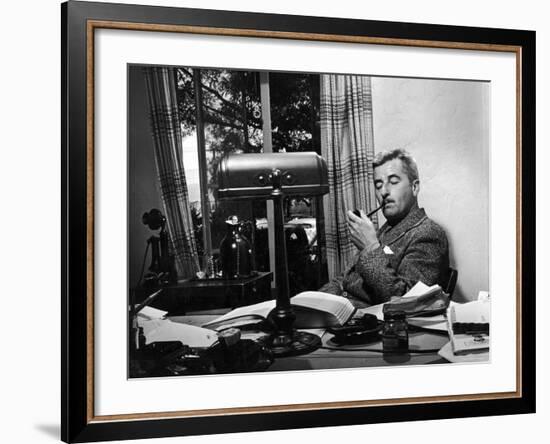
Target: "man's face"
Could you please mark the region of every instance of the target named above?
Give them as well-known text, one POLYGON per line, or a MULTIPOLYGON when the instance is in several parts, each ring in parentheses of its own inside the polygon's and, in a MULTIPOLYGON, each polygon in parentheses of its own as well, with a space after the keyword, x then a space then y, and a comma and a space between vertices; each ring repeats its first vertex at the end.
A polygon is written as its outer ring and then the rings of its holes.
POLYGON ((417 180, 411 183, 403 167, 403 162, 399 159, 392 159, 374 169, 374 181, 376 192, 376 196, 380 204, 384 203, 383 213, 390 224, 394 224, 400 221, 406 216, 417 201, 417 196, 419 189, 419 181, 417 180))

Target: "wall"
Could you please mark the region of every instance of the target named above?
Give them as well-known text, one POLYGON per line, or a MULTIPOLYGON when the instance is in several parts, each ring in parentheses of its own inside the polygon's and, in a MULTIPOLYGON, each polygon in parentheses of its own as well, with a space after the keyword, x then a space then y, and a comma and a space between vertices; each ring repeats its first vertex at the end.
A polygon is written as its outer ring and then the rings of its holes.
POLYGON ((458 300, 475 299, 479 291, 489 289, 489 271, 488 248, 489 237, 488 192, 489 167, 488 163, 489 137, 489 97, 490 87, 489 83, 417 79, 373 78, 372 85, 375 152, 400 147, 409 151, 417 161, 420 179, 419 205, 425 208, 428 215, 445 229, 449 240, 451 266, 458 270, 458 283, 453 297, 458 300))

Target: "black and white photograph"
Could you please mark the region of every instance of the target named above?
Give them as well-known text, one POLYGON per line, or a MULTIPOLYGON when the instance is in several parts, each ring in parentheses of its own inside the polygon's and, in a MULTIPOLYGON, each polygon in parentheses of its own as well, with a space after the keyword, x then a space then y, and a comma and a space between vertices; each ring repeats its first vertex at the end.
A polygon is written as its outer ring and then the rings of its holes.
POLYGON ((396 366, 430 366, 490 362, 490 177, 491 81, 351 74, 257 70, 211 67, 129 64, 127 68, 128 144, 127 184, 128 258, 128 378, 142 378, 258 372, 280 372, 396 366))

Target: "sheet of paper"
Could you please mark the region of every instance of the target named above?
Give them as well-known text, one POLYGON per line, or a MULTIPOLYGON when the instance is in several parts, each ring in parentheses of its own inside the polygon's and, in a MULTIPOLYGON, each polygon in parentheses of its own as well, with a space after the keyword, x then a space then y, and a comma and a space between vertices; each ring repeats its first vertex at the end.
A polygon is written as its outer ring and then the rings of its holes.
POLYGON ((482 300, 474 301, 462 304, 454 304, 449 307, 449 313, 451 313, 451 322, 470 323, 490 323, 490 310, 491 306, 489 298, 486 300, 482 300))
POLYGON ((145 306, 137 315, 139 319, 140 318, 148 320, 157 319, 161 319, 165 317, 165 315, 169 312, 161 310, 149 306, 145 306))
MULTIPOLYGON (((442 314, 441 315, 431 316, 420 316, 408 318, 408 323, 421 328, 429 329, 439 331, 448 332, 448 324, 447 320, 446 315, 442 314)), ((450 301, 449 308, 458 304, 452 301, 450 301)))
POLYGON ((154 342, 171 341, 178 341, 185 345, 192 347, 205 348, 209 347, 218 340, 217 333, 211 330, 186 324, 173 322, 169 320, 161 319, 154 319, 152 320, 139 320, 138 323, 143 329, 147 344, 154 342))
POLYGON ((412 297, 419 296, 426 293, 427 292, 435 286, 431 287, 425 284, 421 281, 418 281, 409 291, 402 296, 403 297, 412 297))
POLYGON ((454 355, 451 343, 450 341, 439 350, 438 354, 442 357, 453 363, 480 362, 488 362, 490 358, 489 350, 477 351, 466 354, 454 355))
POLYGON ((411 325, 422 328, 427 329, 439 331, 447 332, 447 321, 445 315, 437 315, 430 317, 414 317, 408 318, 407 322, 411 325))
POLYGON ((385 304, 377 304, 379 305, 375 305, 365 308, 361 308, 357 310, 357 315, 361 316, 365 314, 371 314, 376 316, 379 320, 383 320, 383 305, 385 304))

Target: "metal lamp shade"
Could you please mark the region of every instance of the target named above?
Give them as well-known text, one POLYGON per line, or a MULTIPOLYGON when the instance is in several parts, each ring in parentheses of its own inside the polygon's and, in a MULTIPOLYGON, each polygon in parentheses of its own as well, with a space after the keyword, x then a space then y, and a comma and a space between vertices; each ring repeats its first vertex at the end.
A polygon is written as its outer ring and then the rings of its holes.
POLYGON ((281 190, 285 196, 303 196, 301 197, 323 195, 329 192, 327 166, 323 158, 314 152, 301 152, 299 153, 273 153, 229 154, 222 159, 218 171, 218 199, 246 199, 250 198, 265 199, 270 199, 273 191, 273 185, 271 179, 271 174, 275 168, 281 171, 281 190))

